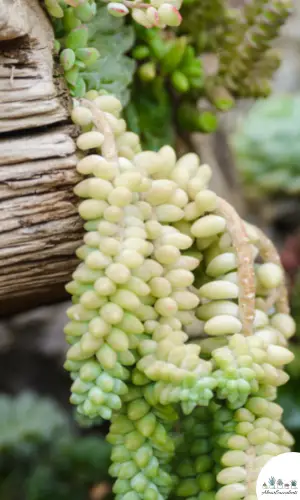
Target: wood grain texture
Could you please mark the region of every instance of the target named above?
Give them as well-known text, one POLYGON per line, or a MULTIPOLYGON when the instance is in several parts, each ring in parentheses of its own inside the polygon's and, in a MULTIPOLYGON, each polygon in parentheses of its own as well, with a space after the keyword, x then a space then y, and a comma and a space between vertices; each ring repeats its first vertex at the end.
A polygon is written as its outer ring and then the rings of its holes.
POLYGON ((82 224, 77 214, 76 203, 72 187, 79 179, 75 169, 76 163, 76 150, 73 138, 76 131, 69 123, 70 102, 63 81, 54 66, 53 57, 53 35, 50 23, 37 0, 0 0, 0 314, 5 315, 47 302, 58 300, 64 296, 64 284, 68 281, 76 263, 74 252, 81 240, 82 224))

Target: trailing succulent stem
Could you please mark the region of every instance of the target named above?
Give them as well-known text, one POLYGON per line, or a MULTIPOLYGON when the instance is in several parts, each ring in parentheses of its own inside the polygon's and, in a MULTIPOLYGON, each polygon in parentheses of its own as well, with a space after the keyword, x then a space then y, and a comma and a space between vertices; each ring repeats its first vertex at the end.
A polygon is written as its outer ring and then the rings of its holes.
MULTIPOLYGON (((46 2, 49 12, 66 27, 67 35, 61 39, 62 51, 60 56, 74 100, 72 120, 82 130, 77 139, 78 157, 77 171, 85 178, 75 187, 75 193, 81 200, 78 209, 86 230, 83 244, 76 252, 81 262, 66 287, 74 302, 67 312, 69 321, 65 328, 66 340, 70 344, 65 365, 73 380, 71 400, 81 418, 92 421, 100 417, 112 421, 107 440, 112 444, 111 476, 115 478, 114 492, 117 500, 159 500, 184 497, 193 500, 255 500, 255 481, 262 466, 273 456, 289 450, 294 441, 280 421, 282 410, 275 402, 278 387, 289 379, 283 367, 294 359, 287 347, 288 340, 296 330, 288 309, 283 271, 275 248, 262 232, 243 221, 231 206, 208 188, 212 171, 193 152, 178 158, 173 148, 166 145, 155 151, 143 151, 138 135, 127 130, 120 100, 97 87, 87 90, 86 81, 90 60, 101 55, 84 47, 89 37, 88 28, 80 24, 97 15, 97 3, 86 1, 58 1, 46 2), (199 341, 190 342, 185 329, 199 319, 202 330, 199 341)), ((247 36, 242 35, 241 19, 226 11, 226 25, 236 24, 241 28, 230 38, 225 38, 221 64, 233 48, 254 39, 260 53, 264 51, 284 16, 287 6, 276 1, 275 5, 256 3, 245 9, 247 36)), ((148 5, 129 2, 107 5, 111 14, 123 16, 133 7, 132 17, 144 27, 178 23, 178 2, 163 3, 155 1, 148 5)), ((170 74, 175 87, 184 81, 176 70, 180 51, 180 65, 199 71, 194 54, 184 37, 176 39, 176 45, 168 45, 169 56, 161 61, 161 69, 170 74)), ((235 74, 244 76, 244 68, 257 62, 252 45, 239 52, 226 73, 221 69, 217 92, 211 94, 226 99, 235 74)), ((146 45, 133 49, 137 58, 146 57, 147 49, 146 45)), ((153 45, 155 34, 149 36, 143 32, 140 36, 153 45)), ((152 72, 145 67, 141 74, 152 72)))

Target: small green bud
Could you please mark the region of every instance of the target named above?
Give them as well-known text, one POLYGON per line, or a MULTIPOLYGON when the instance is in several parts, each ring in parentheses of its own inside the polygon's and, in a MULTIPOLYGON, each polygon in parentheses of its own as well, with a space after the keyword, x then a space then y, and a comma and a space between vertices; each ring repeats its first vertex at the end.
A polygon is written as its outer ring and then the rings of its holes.
POLYGON ((176 470, 176 473, 181 477, 190 477, 195 475, 195 470, 193 462, 190 460, 186 459, 186 460, 181 461, 179 465, 176 470))
POLYGON ((114 385, 114 381, 113 377, 112 377, 106 373, 101 373, 98 377, 96 381, 97 386, 98 386, 105 392, 111 392, 113 389, 114 385))
POLYGON ((141 471, 131 480, 131 487, 138 493, 142 494, 145 490, 148 484, 148 481, 141 471))
POLYGON ((80 25, 80 26, 72 30, 67 36, 65 41, 66 47, 75 50, 79 49, 83 47, 86 47, 88 40, 88 28, 84 25, 80 25))
POLYGON ((138 60, 142 60, 146 58, 150 55, 150 51, 148 46, 144 45, 138 45, 133 49, 132 54, 133 58, 137 59, 138 60))
POLYGON ((86 395, 80 395, 76 393, 71 394, 71 395, 69 400, 71 404, 76 405, 83 404, 86 399, 86 395))
POLYGON ((74 87, 76 86, 77 81, 79 77, 79 69, 77 66, 73 66, 70 70, 66 71, 65 71, 64 75, 67 82, 74 87))
POLYGON ((150 408, 149 404, 143 399, 137 399, 137 400, 130 402, 128 406, 128 418, 132 420, 138 420, 144 416, 149 412, 150 408))
POLYGON ((134 430, 134 426, 132 422, 124 415, 118 415, 114 420, 110 427, 110 433, 114 433, 116 434, 121 433, 123 432, 125 434, 134 430))
POLYGON ((125 444, 127 448, 131 451, 135 451, 137 450, 144 444, 145 440, 144 436, 142 435, 137 431, 132 431, 125 436, 125 444))
POLYGON ((121 322, 116 325, 118 328, 129 334, 133 334, 137 335, 143 333, 144 329, 143 325, 134 315, 129 313, 125 313, 121 322))
POLYGON ((80 20, 76 18, 74 13, 74 9, 70 8, 68 8, 64 11, 63 26, 65 31, 68 32, 80 26, 81 24, 80 20))
POLYGON ((148 62, 141 65, 138 70, 138 73, 142 81, 146 82, 151 81, 155 78, 156 74, 156 66, 154 62, 148 62))
POLYGON ((78 394, 85 394, 91 388, 91 384, 83 382, 80 378, 77 378, 74 382, 71 387, 71 391, 78 394))
POLYGON ((148 437, 152 435, 155 429, 156 425, 156 418, 154 414, 152 413, 148 413, 148 414, 144 416, 136 422, 136 426, 139 431, 143 436, 148 437))
POLYGON ((72 372, 78 372, 82 366, 87 362, 85 361, 76 361, 66 360, 64 364, 64 368, 68 371, 72 372))
POLYGON ((184 67, 180 67, 181 71, 189 78, 198 79, 203 76, 203 71, 202 66, 200 61, 196 59, 194 59, 192 63, 189 65, 184 67))
POLYGON ((171 77, 171 81, 173 86, 178 92, 183 93, 188 92, 189 88, 189 83, 188 79, 182 71, 177 70, 172 73, 171 77))
POLYGON ((109 394, 106 398, 106 403, 108 407, 112 410, 120 410, 122 406, 122 404, 121 400, 119 396, 115 394, 109 394))
POLYGON ((78 77, 75 84, 71 90, 72 91, 70 91, 73 97, 75 97, 80 98, 84 96, 86 92, 86 85, 84 80, 82 77, 78 77))
POLYGON ((83 62, 85 66, 89 66, 93 64, 99 59, 100 55, 99 51, 95 48, 91 47, 92 48, 80 48, 76 50, 76 56, 79 60, 83 62))
POLYGON ((45 6, 50 15, 56 18, 62 18, 64 14, 62 7, 59 5, 59 1, 57 0, 45 0, 45 6))
POLYGON ((190 497, 197 494, 199 490, 199 488, 195 479, 185 479, 181 481, 176 491, 176 495, 180 497, 190 497))
POLYGON ((101 417, 106 420, 110 420, 112 415, 112 410, 109 408, 105 406, 100 406, 102 407, 98 408, 98 412, 101 417))
POLYGON ((206 491, 207 492, 212 490, 215 488, 216 482, 214 475, 214 474, 213 474, 209 472, 201 474, 198 476, 197 481, 199 487, 202 491, 206 491))
POLYGON ((159 494, 157 490, 152 487, 148 487, 144 492, 143 496, 144 500, 158 500, 159 498, 159 494))
MULTIPOLYGON (((119 473, 119 472, 121 465, 120 463, 114 463, 109 467, 108 472, 111 477, 118 477, 119 473)), ((128 491, 129 487, 128 489, 125 491, 128 491)), ((126 479, 125 481, 127 482, 126 479)), ((130 460, 130 457, 129 458, 130 460)))
POLYGON ((117 379, 114 381, 114 385, 113 390, 118 396, 122 396, 126 394, 128 391, 128 389, 126 385, 122 380, 117 379))
POLYGON ((204 132, 211 133, 215 131, 218 125, 218 120, 216 115, 211 112, 207 111, 204 111, 199 115, 198 120, 198 130, 204 132))
POLYGON ((131 459, 131 453, 122 445, 118 445, 120 446, 115 446, 112 448, 111 459, 114 462, 120 463, 125 462, 131 459))
POLYGON ((74 51, 71 49, 65 49, 61 52, 60 57, 60 62, 66 72, 67 71, 69 70, 74 66, 76 58, 74 51))
MULTIPOLYGON (((128 492, 131 488, 130 482, 129 480, 121 479, 117 479, 114 485, 113 486, 113 492, 116 494, 124 494, 128 492)), ((112 456, 113 456, 114 450, 113 448, 112 456)), ((125 447, 121 446, 119 447, 125 449, 123 448, 125 447)), ((113 457, 112 460, 114 460, 113 457)), ((116 462, 118 461, 117 459, 116 462)), ((122 461, 124 460, 119 460, 122 461)))
POLYGON ((150 460, 153 454, 152 449, 148 446, 142 446, 136 452, 134 456, 134 460, 140 469, 146 467, 150 460))
MULTIPOLYGON (((96 416, 97 412, 97 406, 96 406, 88 399, 83 403, 82 408, 82 413, 87 416, 91 418, 93 418, 96 416)), ((79 407, 78 410, 79 412, 79 407)))
POLYGON ((212 458, 207 455, 202 455, 198 457, 197 458, 195 462, 195 469, 198 474, 199 474, 210 471, 211 470, 213 466, 213 462, 212 458))
POLYGON ((192 443, 190 451, 192 455, 196 456, 199 455, 209 453, 211 450, 212 445, 211 444, 209 440, 205 439, 197 439, 192 443))
POLYGON ((105 399, 105 395, 101 389, 96 387, 93 387, 89 392, 89 398, 92 403, 96 405, 100 405, 104 403, 105 399))
POLYGON ((87 23, 92 20, 92 19, 95 15, 97 11, 97 6, 95 2, 91 3, 85 2, 83 4, 79 5, 74 9, 74 13, 76 17, 77 18, 84 23, 87 23))
POLYGON ((108 344, 103 344, 97 352, 96 355, 97 358, 103 368, 103 369, 108 370, 113 368, 117 360, 117 356, 115 352, 108 344))
POLYGON ((120 468, 119 475, 120 479, 130 479, 134 477, 138 472, 138 469, 135 463, 131 460, 130 461, 122 463, 122 464, 120 468))
POLYGON ((159 468, 159 463, 156 457, 153 456, 150 460, 147 466, 144 468, 144 472, 146 476, 150 478, 154 478, 157 476, 159 468))
POLYGON ((89 323, 87 322, 72 321, 67 323, 67 324, 64 328, 64 333, 69 336, 81 336, 88 331, 88 327, 89 323))
POLYGON ((100 375, 101 371, 101 369, 99 365, 96 361, 89 361, 83 365, 80 369, 80 378, 85 382, 89 382, 94 380, 100 375))

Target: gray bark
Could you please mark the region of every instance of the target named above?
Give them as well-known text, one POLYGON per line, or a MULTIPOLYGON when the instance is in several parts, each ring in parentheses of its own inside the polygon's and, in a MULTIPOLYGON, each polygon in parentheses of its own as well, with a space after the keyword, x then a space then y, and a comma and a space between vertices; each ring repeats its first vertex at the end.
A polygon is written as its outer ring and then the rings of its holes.
POLYGON ((58 73, 53 57, 53 35, 50 23, 37 0, 0 0, 0 314, 6 314, 64 297, 64 286, 76 264, 74 251, 81 241, 82 225, 76 211, 76 200, 72 192, 72 186, 77 183, 75 145, 73 140, 74 128, 68 123, 70 102, 63 80, 58 73))

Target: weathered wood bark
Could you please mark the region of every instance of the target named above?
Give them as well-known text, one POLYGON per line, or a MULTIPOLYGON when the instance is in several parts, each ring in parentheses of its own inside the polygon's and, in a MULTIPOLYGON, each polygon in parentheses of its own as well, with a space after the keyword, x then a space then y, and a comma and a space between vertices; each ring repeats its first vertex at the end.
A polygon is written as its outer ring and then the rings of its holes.
POLYGON ((82 224, 76 213, 76 201, 72 193, 72 187, 77 181, 75 147, 72 137, 74 130, 68 121, 70 103, 64 84, 53 63, 53 35, 51 25, 37 0, 0 0, 0 314, 5 314, 45 302, 58 299, 64 296, 64 286, 75 266, 74 251, 81 239, 82 224))

